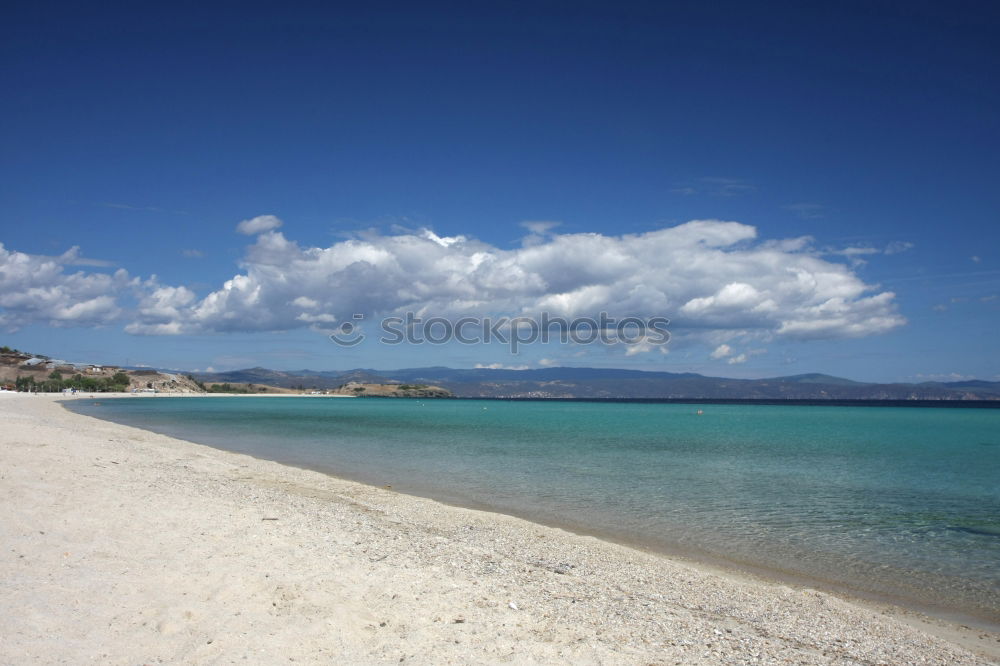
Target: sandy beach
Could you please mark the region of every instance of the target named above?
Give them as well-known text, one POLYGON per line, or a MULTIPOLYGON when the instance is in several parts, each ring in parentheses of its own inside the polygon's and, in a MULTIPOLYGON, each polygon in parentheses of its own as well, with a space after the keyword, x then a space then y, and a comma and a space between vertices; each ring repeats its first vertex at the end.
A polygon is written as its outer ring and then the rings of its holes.
POLYGON ((0 495, 4 509, 0 527, 0 664, 92 663, 113 664, 186 663, 490 664, 494 663, 599 664, 988 664, 1000 659, 1000 636, 898 609, 861 604, 818 591, 730 574, 502 515, 454 507, 69 413, 55 396, 0 394, 0 495))

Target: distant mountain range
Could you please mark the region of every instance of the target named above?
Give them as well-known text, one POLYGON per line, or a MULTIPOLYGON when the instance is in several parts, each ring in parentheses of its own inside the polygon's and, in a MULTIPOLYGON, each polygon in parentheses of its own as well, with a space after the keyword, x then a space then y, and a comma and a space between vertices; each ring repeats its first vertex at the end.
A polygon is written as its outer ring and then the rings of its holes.
POLYGON ((520 370, 490 369, 458 369, 434 367, 386 371, 363 369, 344 371, 276 371, 260 367, 221 373, 196 373, 194 377, 205 382, 255 383, 290 388, 334 389, 350 382, 369 384, 399 383, 436 385, 447 389, 459 397, 520 398, 603 398, 781 400, 1000 400, 1000 382, 974 380, 954 382, 896 383, 891 384, 865 383, 823 374, 807 374, 761 379, 737 379, 705 376, 700 374, 616 369, 561 367, 520 370))

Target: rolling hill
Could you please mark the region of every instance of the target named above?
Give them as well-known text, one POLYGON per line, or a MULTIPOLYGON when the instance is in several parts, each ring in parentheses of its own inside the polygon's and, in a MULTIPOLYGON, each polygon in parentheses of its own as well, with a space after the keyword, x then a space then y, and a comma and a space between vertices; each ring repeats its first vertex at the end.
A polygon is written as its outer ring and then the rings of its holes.
POLYGON ((432 384, 449 390, 459 397, 520 398, 688 399, 829 400, 1000 400, 1000 382, 974 381, 943 383, 868 383, 817 373, 761 379, 738 379, 705 376, 700 374, 617 369, 561 367, 519 370, 477 368, 473 369, 456 369, 444 367, 413 368, 388 371, 365 369, 342 371, 276 371, 260 367, 221 373, 201 373, 195 375, 200 381, 261 383, 292 388, 334 389, 350 382, 365 384, 432 384))

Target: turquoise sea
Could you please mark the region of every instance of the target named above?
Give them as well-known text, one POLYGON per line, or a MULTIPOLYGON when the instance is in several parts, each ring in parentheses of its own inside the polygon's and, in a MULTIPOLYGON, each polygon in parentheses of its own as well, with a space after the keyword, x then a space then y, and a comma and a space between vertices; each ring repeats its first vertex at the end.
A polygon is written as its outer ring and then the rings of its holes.
POLYGON ((916 606, 943 615, 1000 625, 1000 410, 903 407, 806 406, 311 398, 193 398, 81 400, 66 405, 72 410, 206 444, 463 505, 490 509, 645 547, 779 575, 916 606))

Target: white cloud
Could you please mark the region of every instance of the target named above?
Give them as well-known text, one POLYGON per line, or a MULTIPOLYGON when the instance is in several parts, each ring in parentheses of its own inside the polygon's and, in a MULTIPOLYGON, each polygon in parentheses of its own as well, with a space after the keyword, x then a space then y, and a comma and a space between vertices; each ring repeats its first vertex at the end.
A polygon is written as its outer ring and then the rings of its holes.
POLYGON ((247 235, 254 235, 280 228, 283 224, 282 220, 272 215, 263 215, 241 221, 236 228, 239 233, 247 235))
POLYGON ((507 365, 500 363, 483 364, 477 363, 473 368, 480 369, 494 369, 517 370, 526 370, 532 367, 529 365, 507 365))
POLYGON ((559 362, 558 360, 546 358, 541 358, 538 363, 540 367, 553 367, 558 366, 559 362))
POLYGON ((625 343, 625 353, 626 357, 634 356, 639 354, 648 353, 655 350, 665 355, 669 353, 669 347, 661 341, 651 339, 650 336, 643 336, 641 339, 625 343))
POLYGON ((467 240, 465 236, 445 237, 440 237, 432 231, 428 229, 421 229, 420 236, 446 248, 458 244, 463 243, 467 240))
MULTIPOLYGON (((845 263, 825 260, 813 247, 809 238, 758 240, 756 227, 733 222, 700 220, 644 233, 612 236, 593 233, 557 234, 546 226, 544 239, 508 250, 463 236, 441 237, 427 229, 384 235, 373 232, 324 247, 303 247, 274 229, 281 221, 270 215, 240 222, 241 229, 255 235, 236 274, 201 299, 188 287, 161 284, 154 276, 142 282, 124 272, 67 272, 66 267, 80 260, 76 248, 59 257, 33 256, 0 248, 0 325, 10 329, 36 322, 59 326, 105 324, 127 316, 127 332, 138 334, 177 334, 237 331, 278 331, 309 327, 321 330, 360 313, 368 320, 411 310, 419 316, 533 316, 594 317, 603 311, 615 317, 668 317, 671 332, 719 345, 735 338, 831 338, 858 337, 885 332, 906 323, 896 310, 893 293, 865 283, 845 263)), ((655 346, 641 342, 624 348, 634 354, 650 351, 655 346)))
POLYGON ((138 320, 128 324, 125 328, 127 333, 147 335, 174 335, 183 333, 182 310, 193 303, 196 297, 192 291, 185 287, 159 286, 155 276, 143 284, 144 289, 137 308, 138 320))
MULTIPOLYGON (((428 230, 387 235, 372 233, 325 247, 302 247, 275 230, 260 232, 242 262, 243 271, 200 300, 178 308, 177 329, 185 332, 286 330, 325 320, 345 320, 357 313, 370 317, 412 310, 422 316, 537 316, 543 311, 564 317, 593 316, 604 310, 614 316, 664 316, 672 319, 671 329, 708 332, 741 330, 797 338, 858 337, 887 331, 906 322, 896 311, 893 292, 880 292, 865 283, 845 264, 823 260, 810 246, 808 238, 758 242, 755 227, 734 222, 702 220, 640 234, 613 236, 591 233, 553 234, 532 245, 506 250, 463 236, 441 237, 428 230)), ((137 325, 144 325, 147 310, 140 312, 137 325)))
POLYGON ((849 258, 851 257, 876 254, 881 253, 878 249, 871 247, 846 247, 846 248, 831 251, 830 254, 839 254, 849 258))
POLYGON ((710 359, 716 360, 724 358, 732 354, 732 348, 727 344, 720 344, 710 355, 710 359))
POLYGON ((196 249, 183 249, 181 252, 182 256, 189 258, 202 258, 205 256, 203 251, 196 249))
POLYGON ((981 257, 977 255, 974 255, 969 258, 975 263, 980 263, 981 261, 981 257))
POLYGON ((311 298, 305 296, 301 296, 296 298, 292 301, 292 305, 305 309, 314 309, 318 307, 319 303, 315 300, 311 298))
POLYGON ((736 354, 734 350, 727 344, 720 344, 710 355, 710 359, 717 360, 725 359, 728 364, 732 365, 745 363, 750 357, 766 353, 768 351, 762 348, 756 349, 752 349, 736 354))
POLYGON ((696 315, 714 310, 742 311, 747 310, 770 309, 777 306, 769 299, 765 301, 761 292, 751 285, 739 282, 735 282, 726 285, 719 291, 712 295, 693 299, 684 304, 681 309, 682 313, 696 315))
POLYGON ((8 250, 0 242, 0 327, 9 330, 16 330, 26 325, 37 323, 53 326, 98 325, 111 322, 122 312, 117 303, 118 294, 135 283, 122 268, 111 274, 102 273, 66 272, 65 266, 97 264, 80 259, 79 248, 74 247, 59 257, 34 255, 8 250))
POLYGON ((797 320, 783 321, 776 331, 779 335, 803 339, 858 337, 884 332, 900 325, 906 321, 895 312, 893 305, 894 292, 883 292, 870 297, 846 299, 837 295, 822 302, 799 310, 797 320))

